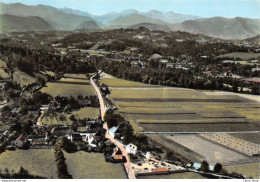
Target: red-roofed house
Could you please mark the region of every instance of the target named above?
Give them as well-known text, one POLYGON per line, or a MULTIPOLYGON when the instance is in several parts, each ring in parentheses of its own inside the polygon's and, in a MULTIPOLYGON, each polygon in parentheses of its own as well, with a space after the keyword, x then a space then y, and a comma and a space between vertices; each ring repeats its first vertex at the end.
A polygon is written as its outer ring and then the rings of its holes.
POLYGON ((14 146, 18 148, 22 148, 26 145, 27 141, 27 138, 25 136, 21 135, 13 142, 13 145, 16 145, 14 146))

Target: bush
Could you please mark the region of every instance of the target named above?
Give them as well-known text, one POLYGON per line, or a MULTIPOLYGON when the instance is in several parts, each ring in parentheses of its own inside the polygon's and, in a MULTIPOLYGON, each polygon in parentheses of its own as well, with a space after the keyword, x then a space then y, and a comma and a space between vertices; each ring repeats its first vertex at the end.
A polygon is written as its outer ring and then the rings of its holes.
POLYGON ((214 166, 213 172, 216 173, 220 173, 220 172, 222 169, 222 164, 218 163, 214 166))

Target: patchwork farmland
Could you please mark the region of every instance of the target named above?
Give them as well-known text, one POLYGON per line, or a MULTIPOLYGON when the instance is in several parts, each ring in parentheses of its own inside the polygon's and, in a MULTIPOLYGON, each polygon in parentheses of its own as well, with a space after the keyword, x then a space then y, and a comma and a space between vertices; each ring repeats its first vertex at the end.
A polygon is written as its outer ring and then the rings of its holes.
POLYGON ((256 131, 260 130, 260 117, 259 112, 260 104, 257 97, 246 97, 242 95, 222 92, 221 94, 213 92, 206 92, 198 90, 179 88, 157 86, 127 81, 115 78, 109 75, 104 74, 101 78, 100 82, 108 85, 111 90, 110 98, 120 112, 131 124, 136 132, 154 132, 154 134, 148 134, 149 138, 175 152, 182 155, 189 160, 199 162, 206 159, 212 166, 218 162, 227 165, 252 162, 260 160, 256 157, 252 157, 252 154, 256 154, 260 152, 259 145, 254 142, 260 137, 260 133, 243 134, 244 140, 238 136, 224 135, 223 141, 219 142, 217 136, 223 137, 217 134, 214 138, 209 138, 210 135, 176 135, 156 134, 157 132, 239 132, 256 131), (236 145, 229 145, 236 140, 236 145), (244 148, 248 148, 247 152, 244 148))

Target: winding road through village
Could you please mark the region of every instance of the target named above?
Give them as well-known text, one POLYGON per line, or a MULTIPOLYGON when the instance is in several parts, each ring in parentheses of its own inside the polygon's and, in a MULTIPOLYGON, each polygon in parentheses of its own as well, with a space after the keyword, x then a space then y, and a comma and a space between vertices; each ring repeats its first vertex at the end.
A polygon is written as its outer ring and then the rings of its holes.
MULTIPOLYGON (((108 139, 118 147, 122 151, 122 155, 126 158, 126 162, 124 164, 125 169, 127 173, 129 179, 136 179, 136 177, 129 158, 128 155, 128 153, 124 147, 124 145, 118 141, 116 140, 112 137, 111 136, 108 131, 107 125, 105 122, 104 127, 105 130, 106 128, 106 138, 108 139)), ((105 115, 106 109, 102 95, 97 85, 94 81, 93 78, 95 75, 90 78, 90 82, 94 89, 98 97, 100 105, 100 112, 102 120, 103 121, 104 121, 104 117, 105 115)))

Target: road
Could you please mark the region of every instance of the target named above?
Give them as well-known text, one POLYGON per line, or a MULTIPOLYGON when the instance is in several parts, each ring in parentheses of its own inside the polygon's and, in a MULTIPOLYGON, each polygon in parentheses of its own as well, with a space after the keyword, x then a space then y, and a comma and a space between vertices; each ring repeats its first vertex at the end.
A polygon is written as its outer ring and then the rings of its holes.
MULTIPOLYGON (((102 126, 104 126, 104 129, 106 129, 106 138, 108 139, 118 147, 122 151, 122 155, 126 158, 126 162, 124 164, 125 169, 127 173, 129 179, 136 179, 134 171, 132 168, 132 166, 130 160, 128 156, 128 153, 124 147, 124 145, 118 141, 111 137, 111 136, 108 131, 107 125, 106 123, 102 126)), ((106 111, 103 98, 101 93, 98 87, 94 81, 93 78, 94 77, 93 75, 90 79, 91 84, 95 90, 96 93, 98 97, 100 105, 100 110, 102 121, 104 121, 104 116, 106 111)))
POLYGON ((126 160, 126 162, 124 164, 125 169, 127 173, 129 179, 136 179, 134 171, 132 168, 132 166, 130 160, 128 156, 128 153, 124 147, 124 145, 118 141, 111 137, 111 136, 108 131, 107 124, 104 124, 104 130, 105 128, 107 132, 106 133, 106 138, 108 139, 118 147, 122 151, 122 155, 125 156, 126 160))
POLYGON ((93 78, 95 75, 90 78, 90 82, 94 89, 98 97, 100 105, 100 112, 102 121, 104 121, 104 116, 106 111, 104 101, 101 93, 98 87, 94 81, 93 78))

